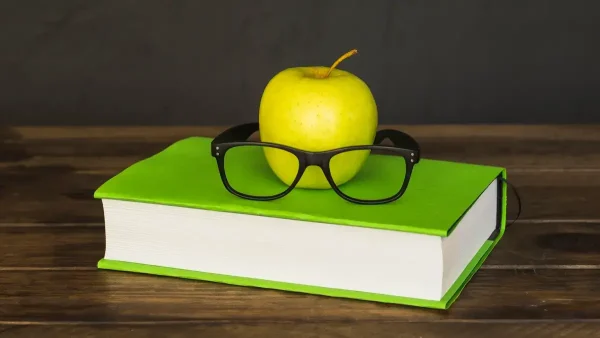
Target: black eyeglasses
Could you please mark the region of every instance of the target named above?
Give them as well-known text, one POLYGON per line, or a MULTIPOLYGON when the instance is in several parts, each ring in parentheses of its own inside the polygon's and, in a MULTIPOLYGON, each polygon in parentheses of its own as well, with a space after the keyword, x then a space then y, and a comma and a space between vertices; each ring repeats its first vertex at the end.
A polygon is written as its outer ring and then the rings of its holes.
POLYGON ((284 197, 300 183, 299 187, 310 185, 318 189, 333 189, 339 196, 348 201, 359 204, 379 204, 392 202, 401 197, 407 189, 414 165, 419 162, 419 145, 410 135, 397 130, 381 130, 377 132, 373 145, 361 145, 345 147, 332 150, 315 152, 307 151, 280 144, 248 140, 259 128, 259 123, 249 123, 236 126, 226 130, 212 140, 211 153, 216 159, 222 182, 227 190, 238 197, 260 201, 269 201, 284 197), (381 145, 385 139, 389 139, 393 145, 381 145))

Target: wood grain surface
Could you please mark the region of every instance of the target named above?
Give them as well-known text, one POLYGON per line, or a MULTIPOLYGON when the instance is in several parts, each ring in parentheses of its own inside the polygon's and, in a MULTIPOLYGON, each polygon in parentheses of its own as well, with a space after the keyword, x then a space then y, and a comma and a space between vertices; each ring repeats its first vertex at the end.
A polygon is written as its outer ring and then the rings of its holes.
POLYGON ((266 322, 246 323, 240 322, 166 323, 141 324, 137 323, 119 324, 110 323, 97 325, 86 323, 75 323, 44 325, 0 325, 0 338, 43 337, 70 337, 163 338, 206 337, 255 338, 274 337, 307 338, 343 338, 366 337, 389 338, 438 338, 453 337, 470 338, 493 337, 527 338, 548 337, 586 337, 593 338, 600 337, 600 324, 585 322, 576 323, 548 322, 526 323, 483 323, 479 322, 457 323, 438 323, 434 324, 414 322, 388 322, 382 321, 374 322, 364 321, 360 322, 352 321, 333 323, 329 322, 307 323, 300 321, 292 322, 266 322))
MULTIPOLYGON (((0 337, 183 337, 192 336, 227 337, 600 337, 600 126, 392 126, 407 131, 421 143, 424 157, 507 167, 509 180, 516 185, 523 202, 522 218, 514 224, 450 310, 441 311, 252 288, 128 273, 96 270, 95 264, 104 254, 104 237, 102 205, 91 197, 94 189, 124 168, 180 139, 191 136, 214 136, 224 127, 0 127, 0 337)), ((515 212, 514 198, 509 196, 509 219, 515 212)))
POLYGON ((211 320, 216 321, 295 321, 428 321, 501 320, 595 320, 600 310, 600 294, 599 290, 600 270, 596 269, 518 269, 479 270, 450 310, 442 311, 296 293, 136 274, 126 272, 78 270, 20 271, 3 271, 0 277, 0 296, 3 321, 16 321, 26 318, 32 321, 88 321, 111 322, 211 320))

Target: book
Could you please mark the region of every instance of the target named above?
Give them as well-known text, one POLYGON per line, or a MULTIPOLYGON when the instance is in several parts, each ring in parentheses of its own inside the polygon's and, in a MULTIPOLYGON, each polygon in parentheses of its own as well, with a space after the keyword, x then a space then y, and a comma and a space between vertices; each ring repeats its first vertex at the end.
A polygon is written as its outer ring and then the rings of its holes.
MULTIPOLYGON (((93 195, 102 202, 105 220, 106 251, 97 268, 104 269, 176 277, 243 286, 439 309, 448 309, 503 235, 506 221, 506 172, 505 168, 422 158, 415 168, 406 193, 396 202, 377 205, 359 205, 343 200, 332 190, 295 189, 283 198, 266 202, 240 198, 227 191, 221 181, 216 163, 210 152, 211 138, 189 137, 176 142, 154 155, 130 166, 101 185, 93 195)), ((255 153, 247 152, 248 161, 267 161, 255 153)), ((248 182, 254 182, 252 170, 241 170, 248 182)), ((386 166, 386 158, 380 158, 375 165, 386 166)))

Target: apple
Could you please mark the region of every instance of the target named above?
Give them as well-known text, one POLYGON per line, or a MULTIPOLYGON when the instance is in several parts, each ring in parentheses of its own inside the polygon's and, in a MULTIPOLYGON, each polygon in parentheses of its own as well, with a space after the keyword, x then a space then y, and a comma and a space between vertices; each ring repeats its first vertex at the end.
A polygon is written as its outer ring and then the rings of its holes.
MULTIPOLYGON (((337 59, 330 67, 312 66, 288 68, 275 75, 268 83, 261 98, 259 110, 259 132, 261 141, 276 143, 314 152, 329 150, 347 146, 372 144, 377 130, 378 120, 378 113, 375 100, 367 84, 357 76, 347 71, 336 68, 340 62, 358 52, 354 49, 337 59)), ((340 185, 352 179, 363 165, 369 153, 365 151, 359 151, 336 156, 330 163, 330 169, 336 183, 340 185)), ((265 148, 264 152, 268 163, 274 173, 287 185, 291 184, 296 176, 299 162, 290 154, 279 150, 265 148)), ((301 188, 316 189, 329 189, 330 185, 319 167, 312 166, 307 168, 297 186, 301 188)))

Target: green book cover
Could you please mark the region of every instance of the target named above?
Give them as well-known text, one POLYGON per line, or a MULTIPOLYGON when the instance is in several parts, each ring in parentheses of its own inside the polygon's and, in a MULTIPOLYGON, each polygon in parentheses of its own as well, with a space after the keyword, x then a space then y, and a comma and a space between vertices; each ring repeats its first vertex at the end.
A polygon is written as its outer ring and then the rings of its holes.
MULTIPOLYGON (((155 155, 134 164, 106 182, 95 191, 95 198, 132 201, 290 219, 418 233, 437 236, 448 236, 457 222, 488 186, 499 176, 506 177, 505 168, 427 159, 423 159, 415 166, 407 191, 397 202, 379 205, 358 205, 345 201, 332 190, 318 190, 296 189, 283 198, 267 202, 242 199, 229 193, 222 184, 216 162, 210 152, 210 138, 200 137, 191 137, 177 142, 155 155)), ((439 301, 431 301, 291 284, 159 267, 103 259, 98 263, 99 268, 138 272, 284 290, 445 309, 454 301, 464 286, 503 235, 506 215, 506 186, 502 183, 500 231, 494 240, 487 241, 443 299, 439 301)), ((257 148, 235 158, 239 163, 238 169, 228 173, 228 177, 260 189, 261 185, 280 184, 270 171, 261 150, 257 148)), ((386 156, 371 155, 360 172, 386 172, 390 164, 386 156)), ((373 187, 358 178, 347 183, 347 189, 368 194, 373 187)))

